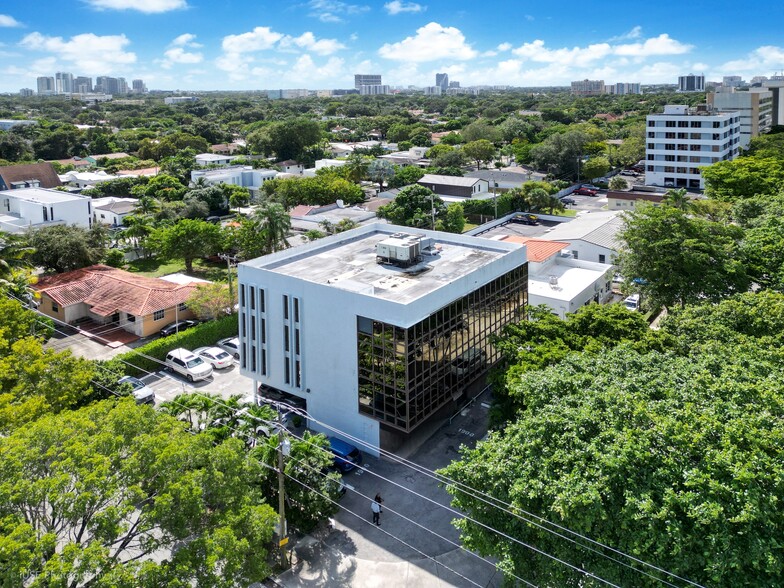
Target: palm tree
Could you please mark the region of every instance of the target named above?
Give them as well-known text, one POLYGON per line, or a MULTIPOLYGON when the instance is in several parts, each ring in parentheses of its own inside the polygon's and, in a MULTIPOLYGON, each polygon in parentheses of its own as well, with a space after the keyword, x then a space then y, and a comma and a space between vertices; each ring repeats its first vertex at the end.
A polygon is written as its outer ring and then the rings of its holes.
POLYGON ((124 220, 125 228, 122 233, 122 237, 129 240, 137 252, 140 247, 142 250, 142 254, 146 254, 144 248, 146 239, 152 231, 151 220, 149 216, 145 215, 129 215, 124 220))
POLYGON ((343 166, 348 180, 358 183, 367 175, 368 168, 370 164, 370 159, 360 154, 352 153, 347 159, 345 166, 343 166))
POLYGON ((5 233, 0 232, 0 281, 4 281, 11 279, 15 270, 27 267, 29 266, 29 258, 36 250, 32 247, 28 246, 25 235, 5 233))
POLYGON ((282 250, 290 246, 286 238, 291 227, 291 219, 288 213, 282 204, 268 201, 259 205, 254 212, 253 216, 253 220, 258 227, 260 236, 264 243, 263 252, 267 254, 282 250))
POLYGON ((668 191, 663 198, 663 203, 678 209, 686 211, 692 206, 689 198, 685 189, 681 188, 682 189, 673 189, 668 191))

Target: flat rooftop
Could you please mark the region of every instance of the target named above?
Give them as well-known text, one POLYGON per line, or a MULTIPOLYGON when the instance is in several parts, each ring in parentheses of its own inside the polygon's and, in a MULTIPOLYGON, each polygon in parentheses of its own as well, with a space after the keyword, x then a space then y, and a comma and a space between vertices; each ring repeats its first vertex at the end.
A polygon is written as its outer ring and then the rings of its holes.
POLYGON ((572 300, 587 288, 592 286, 605 275, 610 267, 605 265, 606 269, 598 269, 601 264, 590 264, 596 266, 596 269, 589 267, 581 267, 566 263, 555 263, 549 266, 539 274, 528 273, 528 288, 529 296, 538 296, 568 302, 572 300), (555 286, 551 285, 551 277, 558 278, 555 286))
POLYGON ((439 232, 418 230, 407 227, 373 224, 283 252, 249 261, 243 264, 308 281, 404 304, 420 298, 505 256, 517 252, 521 255, 521 264, 525 259, 522 245, 439 232), (432 239, 434 254, 422 253, 422 262, 406 267, 377 262, 376 246, 379 242, 387 240, 395 233, 422 235, 426 239, 432 239))
POLYGON ((0 191, 0 195, 9 196, 16 199, 44 204, 52 204, 62 202, 85 200, 89 200, 88 197, 62 191, 43 188, 19 188, 19 189, 0 191))

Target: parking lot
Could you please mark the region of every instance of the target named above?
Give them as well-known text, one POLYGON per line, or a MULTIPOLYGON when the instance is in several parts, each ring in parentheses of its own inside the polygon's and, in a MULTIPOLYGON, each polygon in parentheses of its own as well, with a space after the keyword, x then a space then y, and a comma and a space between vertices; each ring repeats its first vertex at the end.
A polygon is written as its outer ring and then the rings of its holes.
POLYGON ((235 395, 240 395, 248 402, 253 402, 254 398, 253 391, 253 381, 239 373, 239 367, 235 362, 231 367, 219 370, 214 370, 211 378, 201 381, 189 382, 183 377, 165 370, 161 365, 161 370, 140 378, 146 385, 154 390, 156 399, 156 404, 171 400, 179 394, 197 392, 215 394, 227 399, 235 395))

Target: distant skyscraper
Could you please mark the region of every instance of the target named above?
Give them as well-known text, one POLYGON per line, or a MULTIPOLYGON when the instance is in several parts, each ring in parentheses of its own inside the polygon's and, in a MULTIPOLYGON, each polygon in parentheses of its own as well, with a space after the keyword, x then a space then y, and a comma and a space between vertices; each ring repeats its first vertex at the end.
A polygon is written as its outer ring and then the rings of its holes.
POLYGON ((116 78, 105 76, 100 76, 96 78, 96 82, 95 91, 101 93, 112 94, 116 94, 120 93, 118 83, 118 79, 116 78))
POLYGON ((22 88, 19 93, 21 97, 29 97, 34 95, 35 93, 33 89, 29 88, 22 88))
POLYGON ((460 88, 460 82, 458 81, 450 81, 449 84, 449 88, 460 88))
POLYGON ((135 94, 142 94, 147 93, 147 89, 142 79, 136 79, 132 81, 132 92, 135 94))
POLYGON ((723 78, 722 85, 725 87, 740 87, 746 85, 741 76, 724 76, 723 78))
POLYGON ((117 93, 120 94, 127 94, 129 91, 127 83, 125 79, 126 78, 121 77, 117 79, 117 93))
POLYGON ((685 76, 679 76, 678 87, 678 92, 705 92, 705 80, 704 75, 698 75, 690 74, 685 76))
POLYGON ((616 83, 612 93, 619 95, 640 94, 641 92, 640 83, 616 83))
POLYGON ((360 94, 365 95, 371 95, 390 94, 390 85, 362 85, 360 88, 360 94))
POLYGON ((449 78, 447 73, 436 73, 435 80, 435 85, 441 88, 442 93, 446 93, 446 91, 449 86, 449 78))
POLYGON ((54 77, 48 76, 37 77, 37 91, 39 95, 50 95, 54 93, 55 89, 55 84, 54 77))
POLYGON ((71 73, 63 72, 57 72, 55 75, 55 92, 58 94, 70 94, 74 92, 73 85, 73 77, 71 73))
POLYGON ((79 76, 74 79, 74 87, 73 89, 75 93, 91 93, 93 90, 92 77, 79 76))
POLYGON ((604 80, 590 80, 586 79, 581 81, 575 81, 571 82, 571 91, 573 95, 582 96, 589 96, 600 95, 605 92, 605 87, 604 80))
POLYGON ((361 90, 361 86, 380 86, 382 83, 382 76, 378 74, 355 74, 355 89, 361 90))

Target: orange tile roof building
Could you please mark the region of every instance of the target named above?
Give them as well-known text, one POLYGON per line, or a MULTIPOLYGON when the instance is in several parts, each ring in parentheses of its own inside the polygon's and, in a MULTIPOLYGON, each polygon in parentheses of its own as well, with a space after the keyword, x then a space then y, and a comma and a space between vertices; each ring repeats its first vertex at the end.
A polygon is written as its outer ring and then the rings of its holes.
POLYGON ((198 285, 194 282, 183 285, 156 278, 145 277, 104 265, 95 265, 85 268, 42 278, 33 288, 40 294, 40 311, 51 317, 70 324, 86 319, 105 324, 114 323, 129 332, 141 337, 152 335, 168 324, 177 320, 193 318, 193 314, 185 305, 188 298, 198 285))

